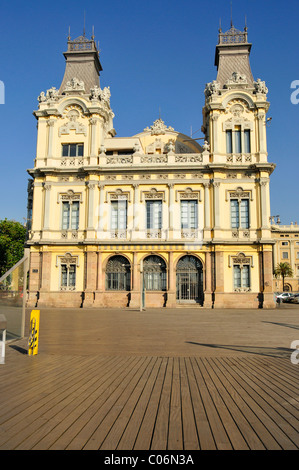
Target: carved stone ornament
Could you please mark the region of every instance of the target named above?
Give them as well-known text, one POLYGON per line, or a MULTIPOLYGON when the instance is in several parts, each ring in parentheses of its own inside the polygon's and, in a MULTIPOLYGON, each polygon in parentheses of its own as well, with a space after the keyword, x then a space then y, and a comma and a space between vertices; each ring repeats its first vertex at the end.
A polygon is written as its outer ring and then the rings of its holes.
POLYGON ((69 81, 67 82, 65 87, 64 92, 68 93, 70 92, 74 92, 78 93, 79 92, 83 93, 85 92, 85 88, 84 83, 83 81, 78 79, 79 78, 74 77, 69 81))
POLYGON ((68 190, 67 193, 61 194, 60 195, 60 200, 64 202, 68 201, 69 202, 77 201, 81 201, 81 193, 74 193, 74 191, 72 190, 68 190))
POLYGON ((236 257, 232 257, 233 264, 243 265, 246 264, 251 264, 251 257, 245 256, 245 254, 243 253, 239 253, 236 257))
POLYGON ((233 71, 231 78, 227 80, 227 81, 224 86, 224 88, 233 88, 237 86, 238 88, 241 87, 245 87, 248 85, 248 81, 247 80, 246 75, 240 73, 235 71, 234 73, 233 71))
POLYGON ((250 198, 250 193, 249 191, 245 191, 240 187, 239 186, 236 190, 230 191, 229 190, 229 194, 230 198, 234 199, 238 199, 239 201, 243 198, 250 198))
POLYGON ((67 123, 59 127, 59 131, 58 132, 59 136, 64 135, 70 134, 70 130, 75 130, 76 135, 77 134, 82 134, 87 135, 87 128, 81 123, 77 121, 77 120, 80 115, 79 111, 75 109, 71 109, 67 114, 67 118, 70 120, 67 123))
POLYGON ((160 191, 162 192, 157 191, 157 189, 155 188, 150 189, 152 190, 143 193, 145 199, 163 199, 164 201, 164 192, 160 191))
POLYGON ((60 264, 65 264, 68 268, 73 264, 77 264, 77 262, 78 258, 76 256, 72 256, 71 253, 65 253, 65 255, 61 257, 60 258, 60 264))
POLYGON ((38 97, 39 104, 40 103, 41 103, 49 101, 57 101, 59 97, 59 90, 56 89, 56 87, 51 87, 53 88, 48 89, 46 93, 46 94, 42 91, 38 97))
POLYGON ((192 188, 189 187, 184 190, 176 192, 177 196, 176 195, 176 200, 178 200, 178 196, 181 200, 200 200, 200 191, 193 191, 192 188))
POLYGON ((267 94, 268 92, 268 88, 266 86, 265 82, 258 78, 257 81, 254 81, 254 85, 255 91, 256 93, 267 94))
POLYGON ((105 103, 110 107, 110 98, 111 96, 110 87, 106 87, 103 89, 97 86, 94 86, 94 87, 90 89, 90 101, 97 100, 101 101, 105 103))
POLYGON ((213 80, 213 81, 206 84, 205 88, 204 93, 206 97, 209 97, 213 95, 217 95, 221 94, 220 89, 220 84, 215 80, 213 80))
POLYGON ((155 121, 154 121, 153 125, 144 129, 145 132, 151 131, 151 135, 163 135, 167 132, 165 131, 173 131, 175 130, 171 127, 167 127, 164 122, 161 118, 160 118, 155 121))

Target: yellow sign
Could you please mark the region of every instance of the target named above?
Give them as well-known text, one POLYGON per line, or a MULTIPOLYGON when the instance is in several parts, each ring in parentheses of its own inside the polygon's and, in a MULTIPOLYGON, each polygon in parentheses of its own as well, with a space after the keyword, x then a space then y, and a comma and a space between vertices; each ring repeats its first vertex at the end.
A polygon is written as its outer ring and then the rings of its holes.
POLYGON ((38 352, 38 344, 39 332, 40 314, 40 310, 33 310, 31 311, 30 320, 30 328, 28 344, 28 355, 36 355, 38 352))

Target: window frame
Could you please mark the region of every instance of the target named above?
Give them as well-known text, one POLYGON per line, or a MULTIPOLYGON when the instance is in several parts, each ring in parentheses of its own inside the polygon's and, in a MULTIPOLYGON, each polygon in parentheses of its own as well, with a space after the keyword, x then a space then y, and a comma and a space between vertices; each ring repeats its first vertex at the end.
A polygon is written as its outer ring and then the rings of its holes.
POLYGON ((64 158, 68 158, 83 157, 84 155, 84 143, 80 142, 78 143, 62 143, 62 149, 61 156, 64 158), (76 151, 74 152, 76 153, 75 155, 71 155, 71 147, 74 146, 75 146, 76 151), (66 147, 68 148, 67 155, 64 155, 64 150, 66 147), (79 149, 82 149, 82 154, 81 156, 81 152, 79 152, 79 149))

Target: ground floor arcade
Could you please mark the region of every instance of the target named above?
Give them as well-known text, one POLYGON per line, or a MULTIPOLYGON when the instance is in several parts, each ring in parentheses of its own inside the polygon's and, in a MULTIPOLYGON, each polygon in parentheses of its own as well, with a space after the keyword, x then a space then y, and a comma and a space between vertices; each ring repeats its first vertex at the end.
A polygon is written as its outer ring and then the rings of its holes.
POLYGON ((140 308, 140 306, 173 308, 187 305, 211 308, 240 307, 240 305, 252 308, 274 308, 272 278, 272 245, 208 245, 204 246, 154 245, 125 246, 120 244, 115 246, 101 245, 93 246, 89 245, 55 246, 44 245, 31 247, 30 254, 30 271, 27 307, 41 306, 54 307, 119 307, 140 308))

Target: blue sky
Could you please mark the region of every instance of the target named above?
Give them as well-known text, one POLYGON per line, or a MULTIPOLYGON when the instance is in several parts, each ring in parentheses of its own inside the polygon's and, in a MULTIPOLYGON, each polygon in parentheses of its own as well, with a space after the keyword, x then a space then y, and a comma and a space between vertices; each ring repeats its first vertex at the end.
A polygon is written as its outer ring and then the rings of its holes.
MULTIPOLYGON (((23 222, 26 217, 28 168, 33 168, 36 149, 36 121, 32 113, 37 107, 37 95, 53 86, 59 88, 64 72, 64 57, 69 25, 72 39, 82 34, 85 14, 86 35, 90 36, 94 24, 96 38, 100 46, 100 58, 103 68, 100 79, 101 87, 110 86, 112 108, 115 114, 114 125, 118 136, 129 136, 140 132, 158 118, 160 108, 162 119, 176 130, 189 135, 191 129, 195 132, 201 128, 205 84, 217 77, 214 61, 220 17, 223 31, 230 28, 230 0, 215 0, 211 3, 201 0, 154 0, 148 1, 138 0, 80 1, 64 2, 53 0, 49 3, 44 1, 11 1, 1 1, 0 29, 2 38, 0 45, 0 79, 5 85, 5 104, 0 104, 1 207, 0 219, 7 218, 23 222)), ((277 165, 271 179, 271 215, 279 214, 283 224, 298 221, 299 133, 298 123, 299 106, 291 103, 291 81, 299 80, 298 45, 298 24, 299 0, 233 0, 232 5, 234 27, 242 30, 247 16, 248 38, 253 45, 251 52, 251 66, 254 77, 264 79, 269 90, 268 97, 271 104, 268 114, 272 119, 268 132, 268 159, 277 165)), ((200 130, 194 137, 202 137, 200 130)))

